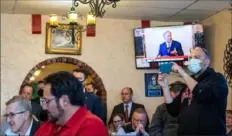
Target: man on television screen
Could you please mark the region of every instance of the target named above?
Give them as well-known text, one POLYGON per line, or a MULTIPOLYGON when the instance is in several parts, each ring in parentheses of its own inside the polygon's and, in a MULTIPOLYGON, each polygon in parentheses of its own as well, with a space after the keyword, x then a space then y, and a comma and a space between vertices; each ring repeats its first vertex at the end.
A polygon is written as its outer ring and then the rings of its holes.
POLYGON ((172 39, 172 33, 170 31, 166 31, 163 35, 163 36, 165 40, 165 43, 164 41, 161 45, 160 43, 159 52, 157 56, 182 56, 184 55, 182 47, 180 42, 173 40, 172 39))

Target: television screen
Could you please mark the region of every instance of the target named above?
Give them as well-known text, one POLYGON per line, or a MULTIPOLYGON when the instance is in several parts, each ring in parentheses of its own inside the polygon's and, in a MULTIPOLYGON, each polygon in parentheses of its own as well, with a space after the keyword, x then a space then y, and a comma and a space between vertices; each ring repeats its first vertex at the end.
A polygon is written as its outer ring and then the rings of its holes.
POLYGON ((159 64, 160 63, 173 61, 182 63, 187 60, 190 53, 191 49, 197 46, 204 46, 203 35, 203 28, 201 24, 195 24, 197 25, 193 25, 171 26, 165 27, 143 28, 138 28, 134 29, 135 54, 136 60, 136 68, 158 68, 159 64))

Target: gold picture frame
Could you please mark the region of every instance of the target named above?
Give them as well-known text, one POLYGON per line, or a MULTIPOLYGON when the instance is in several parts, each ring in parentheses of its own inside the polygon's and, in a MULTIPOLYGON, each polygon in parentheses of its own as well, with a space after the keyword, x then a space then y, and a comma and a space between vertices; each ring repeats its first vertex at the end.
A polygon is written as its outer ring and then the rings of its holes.
POLYGON ((48 54, 62 54, 77 55, 81 55, 82 41, 82 34, 83 33, 74 31, 75 37, 75 41, 77 41, 78 42, 73 42, 71 36, 72 30, 71 32, 70 25, 66 24, 59 24, 59 26, 55 28, 51 27, 50 27, 49 23, 46 23, 46 36, 45 53, 48 54))

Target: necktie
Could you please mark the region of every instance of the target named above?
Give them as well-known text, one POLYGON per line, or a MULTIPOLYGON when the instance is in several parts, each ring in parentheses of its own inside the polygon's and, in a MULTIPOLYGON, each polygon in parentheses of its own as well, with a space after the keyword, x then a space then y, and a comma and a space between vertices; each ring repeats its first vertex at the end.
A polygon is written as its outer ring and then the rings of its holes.
POLYGON ((128 122, 128 105, 125 105, 125 110, 124 115, 125 113, 124 117, 125 115, 125 122, 128 122))

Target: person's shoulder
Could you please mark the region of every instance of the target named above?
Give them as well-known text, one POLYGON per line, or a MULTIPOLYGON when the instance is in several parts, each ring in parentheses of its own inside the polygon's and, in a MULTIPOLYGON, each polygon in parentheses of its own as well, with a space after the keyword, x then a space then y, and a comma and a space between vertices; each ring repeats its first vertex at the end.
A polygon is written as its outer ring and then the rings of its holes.
POLYGON ((166 42, 163 42, 159 45, 161 46, 165 46, 166 42))
POLYGON ((83 125, 84 124, 89 124, 89 125, 93 124, 98 125, 96 124, 101 125, 105 126, 103 122, 100 118, 93 114, 89 111, 88 111, 84 117, 83 125))
POLYGON ((132 104, 138 107, 140 107, 144 108, 144 105, 139 103, 135 103, 133 102, 132 104))
POLYGON ((123 106, 123 103, 120 103, 116 105, 113 107, 116 108, 123 106))
POLYGON ((42 122, 44 123, 40 122, 36 122, 38 123, 39 126, 40 124, 40 129, 43 128, 47 129, 46 128, 48 127, 55 126, 55 124, 48 120, 49 121, 42 122))
POLYGON ((226 80, 223 74, 219 72, 216 72, 213 68, 209 67, 206 69, 206 76, 208 72, 209 73, 210 73, 209 79, 210 78, 214 77, 214 80, 216 78, 222 80, 220 81, 225 81, 226 83, 226 80))
POLYGON ((175 44, 182 44, 178 41, 172 40, 174 41, 171 41, 175 44))
POLYGON ((157 109, 163 109, 167 106, 165 105, 167 104, 163 103, 159 105, 158 104, 157 109))
POLYGON ((91 93, 87 92, 85 92, 85 96, 89 98, 94 99, 94 100, 99 99, 99 97, 91 93))

